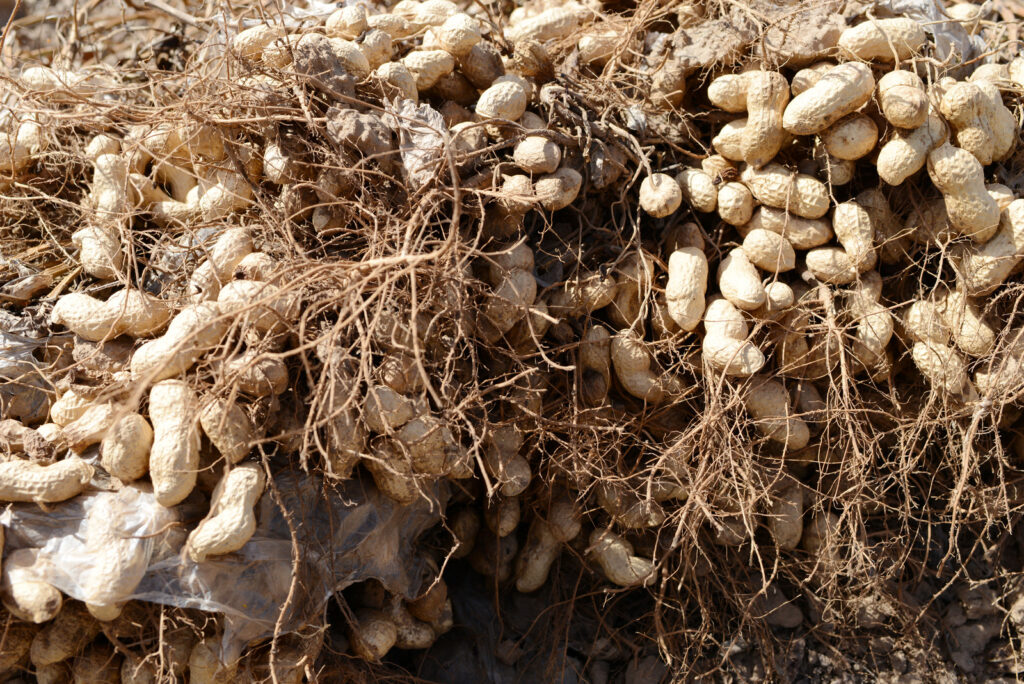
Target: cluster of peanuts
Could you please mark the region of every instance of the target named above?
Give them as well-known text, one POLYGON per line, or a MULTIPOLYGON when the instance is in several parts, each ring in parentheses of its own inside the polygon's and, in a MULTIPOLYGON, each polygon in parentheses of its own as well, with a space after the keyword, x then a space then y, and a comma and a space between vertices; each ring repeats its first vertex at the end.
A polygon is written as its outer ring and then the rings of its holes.
MULTIPOLYGON (((986 182, 986 168, 1014 152, 1018 124, 1003 95, 1024 87, 1024 60, 981 66, 964 82, 906 68, 928 42, 922 25, 905 17, 868 19, 845 30, 828 56, 791 76, 756 65, 715 77, 705 92, 714 110, 736 115, 710 141, 714 150, 693 167, 645 176, 637 203, 653 219, 668 219, 660 255, 642 247, 545 287, 537 281, 534 249, 521 237, 529 212, 548 214, 629 178, 627 151, 611 144, 598 174, 579 148, 532 110, 552 92, 548 48, 571 39, 581 62, 598 70, 624 48, 621 34, 584 3, 527 3, 510 14, 503 34, 481 15, 446 0, 402 0, 385 12, 350 4, 302 31, 264 23, 242 29, 229 40, 229 56, 242 66, 237 86, 270 102, 299 78, 327 101, 327 134, 351 156, 343 161, 393 169, 400 127, 394 115, 353 103, 366 96, 393 113, 401 103, 438 103, 445 128, 437 162, 466 176, 465 186, 488 198, 480 219, 489 249, 478 262, 485 297, 473 316, 473 334, 485 344, 532 352, 547 338, 576 349, 574 371, 581 404, 602 411, 615 393, 651 407, 686 397, 696 382, 681 371, 663 371, 652 344, 697 335, 704 376, 739 379, 753 427, 796 460, 812 451, 825 403, 822 383, 845 358, 853 373, 881 383, 891 377, 900 340, 932 388, 966 403, 1006 392, 1018 383, 1024 345, 1015 341, 999 358, 990 358, 998 336, 979 299, 1000 289, 1024 258, 1024 203, 1005 185, 986 182), (888 301, 883 267, 907 266, 934 250, 947 250, 958 279, 907 304, 888 301), (739 234, 712 276, 711 248, 701 225, 670 220, 684 207, 706 226, 716 216, 739 234), (906 217, 897 216, 887 199, 905 183, 931 194, 906 217), (843 187, 871 173, 881 182, 837 203, 843 187), (493 148, 509 149, 499 168, 480 163, 493 148), (832 333, 815 335, 814 320, 828 320, 832 333)), ((268 122, 262 147, 217 125, 186 121, 131 125, 92 136, 84 152, 93 174, 72 243, 86 282, 103 284, 101 297, 80 290, 59 295, 48 322, 73 336, 73 361, 103 382, 94 387, 64 387, 44 416, 3 421, 2 438, 13 456, 0 464, 0 501, 58 505, 87 491, 99 473, 153 494, 160 506, 176 507, 198 490, 209 497, 208 514, 189 529, 182 551, 194 564, 238 551, 253 537, 268 476, 256 445, 293 447, 276 416, 296 373, 284 361, 302 306, 300 294, 244 222, 260 191, 301 195, 292 217, 324 233, 346 222, 338 201, 352 191, 336 168, 319 169, 268 122), (144 219, 170 232, 213 224, 218 230, 177 298, 146 291, 131 269, 132 229, 144 219), (225 382, 217 392, 200 365, 225 382)), ((481 479, 493 494, 483 506, 463 505, 450 516, 456 558, 524 593, 540 590, 563 549, 570 548, 618 588, 651 585, 659 570, 654 546, 631 542, 666 521, 669 502, 685 500, 688 488, 673 478, 650 482, 646 499, 624 485, 599 482, 592 492, 601 524, 590 525, 574 492, 560 492, 517 533, 538 464, 517 424, 489 426, 477 457, 467 438, 432 405, 417 351, 429 342, 397 316, 388 335, 392 350, 366 384, 330 348, 316 349, 329 381, 325 473, 346 480, 363 468, 378 490, 399 505, 413 504, 437 481, 481 479)), ((69 600, 36 576, 24 553, 1 566, 0 597, 14 621, 0 660, 0 673, 30 664, 41 681, 55 681, 80 668, 96 681, 155 681, 155 665, 114 654, 113 646, 136 604, 128 601, 134 588, 113 562, 109 587, 69 600)), ((426 649, 454 623, 444 578, 434 577, 421 596, 409 601, 370 581, 360 588, 348 641, 354 656, 377 662, 393 648, 426 649)), ((806 513, 804 487, 795 478, 779 490, 765 521, 777 546, 829 557, 840 522, 835 512, 806 513)), ((46 113, 18 117, 8 108, 0 118, 0 181, 24 181, 48 146, 46 113)), ((172 673, 195 682, 229 681, 259 664, 222 661, 217 639, 182 629, 180 642, 164 638, 172 673)), ((112 87, 106 74, 33 66, 22 71, 19 86, 59 107, 112 87)), ((677 62, 651 59, 644 67, 650 101, 664 110, 683 105, 692 74, 677 62)), ((276 680, 301 682, 320 649, 322 638, 289 641, 277 650, 276 680)), ((751 541, 751 527, 738 515, 715 527, 715 539, 733 547, 751 541)), ((519 387, 523 415, 542 415, 539 393, 519 387)))

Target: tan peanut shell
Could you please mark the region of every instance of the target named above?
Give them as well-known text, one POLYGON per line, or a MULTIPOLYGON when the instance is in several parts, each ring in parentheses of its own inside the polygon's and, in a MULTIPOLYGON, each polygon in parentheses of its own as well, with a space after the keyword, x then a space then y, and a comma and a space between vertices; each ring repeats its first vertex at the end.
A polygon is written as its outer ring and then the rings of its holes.
POLYGON ((534 193, 538 201, 543 208, 550 211, 557 211, 570 205, 576 198, 582 186, 582 176, 572 168, 564 167, 553 173, 541 177, 534 182, 534 193))
POLYGON ((796 256, 792 245, 781 234, 762 228, 750 230, 745 236, 741 247, 743 252, 752 264, 764 271, 771 273, 778 273, 792 270, 795 266, 796 256))
POLYGON ((782 116, 789 99, 789 86, 784 76, 774 71, 750 72, 747 81, 746 105, 748 114, 747 123, 741 134, 741 153, 745 162, 755 168, 760 168, 772 160, 783 146, 787 137, 782 125, 782 116))
POLYGON ((50 419, 52 423, 62 427, 69 424, 78 418, 93 405, 92 401, 73 390, 68 390, 61 395, 50 407, 50 419))
POLYGON ((741 173, 741 179, 758 201, 768 206, 786 210, 790 213, 806 218, 815 219, 822 217, 829 209, 830 201, 827 189, 821 182, 805 174, 795 174, 777 163, 771 163, 760 169, 754 169, 748 166, 741 173))
POLYGON ((677 379, 670 376, 661 376, 652 369, 653 360, 645 342, 632 330, 623 330, 611 338, 610 355, 617 379, 629 394, 644 401, 654 404, 662 403, 670 396, 679 392, 681 388, 677 379))
POLYGON ((412 616, 405 604, 398 596, 391 598, 385 607, 384 612, 394 625, 396 630, 396 637, 395 646, 402 649, 417 650, 429 648, 436 639, 437 635, 431 625, 421 621, 412 616))
POLYGON ((662 218, 670 215, 676 211, 681 204, 683 198, 681 189, 672 177, 661 173, 656 173, 647 177, 642 181, 639 192, 639 202, 642 209, 650 215, 656 218, 662 218))
POLYGON ((719 265, 718 274, 718 284, 722 295, 736 307, 743 310, 753 310, 763 305, 766 296, 760 275, 741 247, 729 252, 719 265))
POLYGON ((144 417, 136 413, 130 413, 117 419, 106 434, 101 443, 101 464, 106 471, 123 482, 129 482, 144 476, 148 470, 150 450, 153 442, 153 430, 144 417))
POLYGON ((211 399, 205 403, 199 413, 199 421, 204 432, 221 455, 231 464, 239 462, 249 453, 259 436, 248 415, 236 402, 222 399, 211 399))
POLYGON ((241 392, 258 397, 278 395, 284 392, 288 386, 288 369, 281 360, 265 354, 260 354, 256 349, 250 349, 242 354, 228 359, 216 366, 218 377, 223 376, 230 387, 236 388, 241 392))
POLYGON ((654 579, 655 567, 650 560, 633 555, 633 548, 630 543, 609 530, 596 529, 591 534, 589 552, 607 579, 618 586, 628 587, 645 585, 654 579))
POLYGON ((878 98, 883 115, 890 124, 899 129, 915 129, 925 124, 929 109, 929 105, 923 82, 917 74, 904 70, 894 70, 883 75, 878 81, 878 98))
POLYGON ((855 328, 853 338, 853 353, 867 369, 874 368, 883 362, 888 344, 893 334, 894 327, 892 315, 886 307, 875 299, 857 290, 850 295, 849 309, 855 328))
POLYGON ((199 460, 200 439, 197 416, 198 408, 198 399, 193 390, 184 382, 176 380, 165 380, 154 384, 149 393, 149 413, 154 432, 153 444, 150 451, 149 470, 157 503, 168 507, 178 504, 190 494, 196 483, 199 460))
POLYGON ((715 210, 717 206, 718 191, 711 176, 701 169, 685 168, 677 175, 675 179, 682 193, 682 198, 686 201, 697 211, 707 213, 715 210))
POLYGON ((253 535, 256 525, 254 507, 265 487, 265 476, 261 466, 253 463, 246 463, 234 467, 225 475, 213 492, 209 513, 189 535, 186 546, 189 557, 195 562, 200 563, 210 556, 233 552, 243 547, 253 535))
POLYGON ((50 465, 41 465, 27 460, 13 459, 0 463, 0 502, 24 502, 53 503, 67 500, 80 494, 92 478, 94 468, 78 457, 71 456, 50 465))
POLYGON ((557 144, 543 136, 528 136, 515 146, 513 153, 513 161, 524 171, 528 173, 539 174, 553 173, 557 170, 561 161, 561 150, 557 144))
POLYGON ((1000 212, 997 203, 987 192, 984 181, 984 171, 980 162, 967 151, 954 147, 947 142, 928 154, 928 173, 934 185, 943 195, 951 226, 967 236, 990 230, 1000 223, 1000 212))
POLYGON ((948 290, 941 293, 936 302, 938 311, 945 326, 950 330, 955 346, 967 355, 978 358, 983 357, 995 347, 996 331, 986 322, 982 313, 977 304, 969 300, 961 290, 948 290))
POLYGON ((77 418, 63 428, 63 438, 71 449, 79 453, 89 446, 100 442, 113 424, 119 410, 113 403, 104 403, 102 404, 94 404, 87 409, 77 418))
POLYGON ((132 376, 148 382, 158 382, 188 370, 202 354, 217 345, 227 328, 228 322, 221 315, 216 303, 204 302, 195 306, 185 308, 173 318, 163 336, 148 342, 135 351, 131 363, 132 376))
POLYGON ((737 74, 726 74, 713 79, 708 86, 707 93, 709 101, 716 107, 724 111, 732 113, 741 113, 747 111, 747 94, 750 81, 758 71, 748 71, 737 74))
POLYGON ((693 330, 699 325, 705 309, 705 296, 709 272, 707 258, 701 250, 695 247, 684 247, 675 251, 670 255, 668 263, 668 279, 665 292, 668 314, 680 329, 688 332, 693 330))
POLYGON ((958 267, 958 278, 962 288, 968 294, 973 296, 990 293, 1005 281, 1024 255, 1024 200, 1019 199, 1013 201, 1001 214, 998 229, 994 237, 981 245, 968 245, 955 254, 954 260, 958 267))
POLYGON ((14 617, 31 623, 40 624, 50 621, 60 612, 63 600, 61 592, 54 586, 40 579, 35 571, 37 564, 47 562, 39 557, 39 550, 30 548, 23 548, 10 553, 4 560, 0 577, 0 598, 7 609, 14 617))
POLYGON ((222 661, 225 656, 216 637, 207 637, 196 643, 192 649, 188 659, 188 681, 192 684, 228 684, 235 681, 239 662, 235 661, 226 663, 222 661))
POLYGON ((353 652, 357 657, 370 662, 377 662, 395 646, 398 636, 397 628, 393 621, 384 613, 370 609, 363 609, 356 611, 355 620, 349 631, 349 641, 353 652))
POLYGON ((810 438, 809 429, 803 420, 795 416, 785 387, 777 380, 764 379, 751 386, 745 398, 745 404, 754 419, 754 424, 757 429, 771 440, 781 444, 790 450, 799 450, 806 446, 810 438))
POLYGON ((64 326, 85 340, 98 341, 126 334, 135 337, 144 337, 159 331, 170 319, 172 311, 166 303, 142 292, 130 289, 121 289, 104 302, 83 293, 70 293, 59 298, 51 313, 51 322, 64 326))
POLYGON ((780 490, 775 496, 772 502, 768 526, 776 545, 782 549, 795 549, 799 543, 803 532, 802 517, 804 506, 803 490, 799 484, 793 484, 780 490))
POLYGON ((717 298, 710 301, 704 315, 705 335, 702 344, 702 359, 712 368, 728 375, 739 377, 749 377, 762 368, 765 362, 764 354, 754 345, 746 339, 749 331, 740 311, 725 298, 717 298))
POLYGON ((857 113, 840 120, 821 133, 821 138, 825 148, 831 156, 837 159, 851 161, 857 160, 867 155, 875 148, 879 134, 877 125, 870 117, 864 114, 857 113))
POLYGON ((845 29, 839 38, 838 47, 859 59, 869 61, 891 62, 907 59, 921 49, 927 39, 922 23, 908 17, 896 17, 881 19, 869 18, 858 25, 845 29))
POLYGON ((805 263, 808 270, 814 277, 823 282, 835 285, 846 285, 855 281, 859 272, 856 264, 850 254, 844 248, 833 246, 826 246, 812 249, 805 254, 805 263))
POLYGON ((746 117, 727 122, 712 139, 712 145, 718 154, 727 160, 735 162, 743 162, 743 156, 741 143, 742 139, 742 133, 747 123, 746 117))
POLYGON ((761 206, 754 213, 749 223, 739 229, 744 236, 753 230, 760 229, 768 230, 783 235, 794 249, 806 250, 826 244, 833 238, 834 234, 830 222, 827 218, 809 219, 793 215, 782 209, 766 206, 761 206))
POLYGON ((873 224, 871 214, 854 200, 837 204, 833 214, 832 225, 837 239, 844 248, 854 267, 860 274, 874 268, 877 262, 877 256, 874 246, 875 228, 873 224))
POLYGON ((752 216, 754 205, 753 196, 748 188, 744 184, 737 182, 728 182, 719 186, 716 200, 719 217, 728 224, 737 226, 747 224, 752 216))
POLYGON ((874 90, 875 83, 870 67, 865 64, 857 62, 848 62, 829 69, 812 87, 793 98, 786 107, 783 117, 783 125, 786 130, 795 135, 809 135, 818 133, 848 114, 856 110, 869 100, 874 90))
POLYGON ((911 352, 914 363, 932 386, 952 394, 958 394, 965 389, 967 382, 966 364, 960 355, 952 347, 929 341, 914 342, 911 352))
POLYGON ((526 110, 528 99, 527 93, 522 86, 514 81, 498 81, 482 92, 479 97, 475 109, 478 116, 485 119, 500 119, 514 122, 519 120, 526 110))
POLYGON ((790 87, 792 96, 794 97, 809 89, 818 82, 825 73, 837 65, 833 62, 825 61, 815 63, 796 72, 791 80, 790 87))
POLYGON ((611 387, 610 333, 603 326, 596 324, 587 330, 580 341, 579 356, 580 387, 581 397, 587 406, 598 406, 604 402, 611 387))

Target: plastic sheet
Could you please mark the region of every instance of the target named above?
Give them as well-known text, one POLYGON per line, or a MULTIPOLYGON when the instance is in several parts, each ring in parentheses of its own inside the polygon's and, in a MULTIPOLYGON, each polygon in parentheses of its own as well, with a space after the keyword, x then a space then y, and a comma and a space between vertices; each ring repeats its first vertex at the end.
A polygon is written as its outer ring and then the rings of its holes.
POLYGON ((385 102, 385 109, 388 115, 384 120, 391 128, 399 132, 399 148, 408 183, 414 191, 433 181, 437 174, 448 130, 440 113, 427 104, 418 105, 410 100, 400 100, 395 103, 385 102))
POLYGON ((887 0, 882 4, 898 16, 905 16, 922 24, 927 32, 933 35, 938 58, 952 65, 964 63, 974 58, 984 47, 984 42, 980 36, 971 37, 960 23, 949 20, 944 3, 940 0, 887 0))
POLYGON ((274 481, 281 498, 280 505, 269 487, 257 505, 258 527, 252 539, 241 550, 196 564, 181 552, 187 533, 181 522, 192 528, 205 509, 189 503, 168 510, 156 503, 148 485, 130 486, 116 492, 92 492, 44 511, 31 504, 15 504, 0 517, 7 530, 7 552, 23 548, 39 548, 40 561, 35 574, 78 600, 112 603, 131 599, 221 613, 225 615, 224 656, 235 658, 248 643, 279 633, 293 631, 319 618, 330 596, 353 583, 376 577, 393 592, 411 598, 419 589, 421 565, 413 549, 416 538, 440 520, 447 491, 434 491, 431 498, 401 507, 379 493, 372 484, 350 479, 336 490, 325 488, 321 479, 291 471, 278 474, 274 481), (135 562, 111 567, 106 549, 90 547, 90 524, 94 540, 98 529, 116 531, 118 550, 135 562), (118 587, 98 597, 95 585, 118 587))

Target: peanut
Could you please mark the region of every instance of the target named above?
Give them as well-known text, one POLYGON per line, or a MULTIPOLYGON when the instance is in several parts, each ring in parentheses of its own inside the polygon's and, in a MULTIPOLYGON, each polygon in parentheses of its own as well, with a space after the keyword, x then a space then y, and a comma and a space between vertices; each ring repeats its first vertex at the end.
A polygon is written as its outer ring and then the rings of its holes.
POLYGON ((734 305, 724 298, 716 298, 710 301, 704 315, 705 335, 702 345, 702 355, 704 362, 714 369, 731 376, 747 377, 755 373, 763 367, 765 359, 761 351, 746 339, 749 333, 748 327, 740 311, 734 305))
POLYGON ((848 308, 856 328, 853 338, 853 351, 856 358, 868 369, 875 368, 884 362, 886 349, 893 333, 893 318, 887 308, 862 288, 850 293, 848 308))
POLYGON ((643 340, 632 330, 624 330, 611 337, 610 355, 616 376, 626 392, 639 399, 654 404, 660 404, 672 396, 681 392, 683 387, 676 377, 659 375, 652 368, 653 360, 643 340))
POLYGON ((512 427, 506 426, 494 430, 487 440, 483 460, 488 473, 498 483, 500 491, 505 496, 514 497, 525 491, 532 478, 531 468, 526 458, 519 453, 523 443, 523 436, 512 427))
POLYGON ((741 234, 745 235, 754 230, 765 229, 782 235, 795 249, 806 250, 823 245, 830 241, 834 234, 830 223, 826 218, 808 219, 790 214, 785 210, 767 206, 761 206, 753 214, 750 222, 740 228, 741 234))
POLYGON ((196 563, 201 563, 212 555, 220 555, 238 550, 247 543, 255 531, 256 521, 253 509, 265 486, 265 476, 261 467, 251 462, 233 467, 223 478, 213 492, 209 513, 189 535, 186 546, 189 557, 196 563))
POLYGON ((779 443, 789 450, 795 451, 803 448, 808 444, 810 437, 809 429, 804 421, 794 415, 785 387, 778 380, 762 379, 751 386, 745 398, 745 404, 754 419, 755 427, 772 441, 779 443))
POLYGON ((821 138, 828 153, 835 159, 853 161, 868 155, 874 148, 878 140, 878 128, 874 121, 865 114, 853 114, 837 122, 821 133, 821 138))
POLYGON ((243 321, 244 326, 259 333, 271 333, 280 332, 297 314, 298 300, 273 284, 251 280, 232 280, 221 289, 217 299, 217 303, 221 314, 235 316, 243 321))
POLYGON ((511 122, 518 121, 526 110, 528 99, 526 90, 519 84, 513 81, 504 81, 498 80, 480 94, 475 108, 477 115, 484 119, 498 119, 511 122))
POLYGON ((750 84, 753 79, 758 78, 757 74, 762 73, 755 71, 747 71, 737 74, 727 74, 713 79, 707 89, 708 100, 716 107, 730 113, 742 113, 747 111, 747 100, 750 84))
POLYGON ((928 101, 921 78, 911 71, 894 70, 881 77, 877 83, 879 101, 883 115, 890 124, 899 129, 916 129, 925 125, 929 110, 928 101))
POLYGON ((802 517, 804 506, 803 490, 797 482, 781 489, 776 495, 772 503, 771 512, 768 523, 769 529, 776 544, 781 549, 791 550, 796 548, 800 541, 803 532, 802 517))
POLYGON ((655 578, 655 566, 650 560, 633 555, 634 550, 630 543, 609 530, 595 529, 590 536, 590 546, 587 553, 594 558, 607 580, 622 587, 645 586, 655 578))
POLYGON ((261 353, 254 348, 250 348, 240 355, 215 364, 213 369, 218 377, 223 377, 227 385, 252 396, 259 397, 281 394, 288 388, 288 369, 281 360, 261 353))
POLYGON ((103 438, 101 444, 101 464, 108 473, 124 482, 129 482, 144 476, 148 470, 149 455, 153 440, 153 431, 148 422, 138 413, 129 413, 116 420, 103 438))
POLYGON ((361 5, 353 5, 338 9, 329 16, 325 22, 325 30, 328 36, 351 40, 355 39, 369 28, 366 9, 361 5))
MULTIPOLYGON (((586 406, 597 406, 604 403, 611 385, 610 335, 603 326, 595 324, 587 330, 580 341, 579 354, 579 382, 581 398, 586 406)), ((704 310, 701 306, 701 315, 704 310)))
POLYGON ((639 192, 639 202, 642 209, 650 215, 656 218, 662 218, 673 214, 680 206, 683 198, 681 189, 672 177, 665 174, 655 173, 645 178, 641 184, 639 192))
POLYGON ((169 507, 175 505, 185 499, 195 486, 199 461, 200 436, 197 424, 198 398, 185 382, 174 380, 162 380, 151 387, 149 398, 149 411, 154 433, 153 444, 150 451, 149 469, 156 499, 161 505, 169 507))
POLYGON ((752 73, 747 78, 746 107, 748 112, 747 123, 741 134, 741 151, 744 162, 755 168, 759 168, 771 161, 783 146, 787 137, 782 125, 783 113, 789 100, 789 87, 785 77, 776 72, 761 71, 752 73))
POLYGON ((513 160, 523 171, 533 174, 546 174, 555 172, 558 168, 561 161, 561 150, 555 143, 542 136, 528 136, 515 146, 513 153, 513 160))
POLYGON ((721 293, 728 301, 738 308, 744 310, 755 310, 765 302, 765 291, 759 274, 742 248, 738 248, 729 252, 719 265, 718 274, 718 282, 721 293))
POLYGON ((140 291, 132 289, 117 290, 105 303, 84 293, 73 293, 60 296, 51 313, 51 323, 64 326, 84 339, 91 341, 99 341, 125 334, 135 337, 149 336, 163 328, 171 317, 172 311, 168 304, 140 291))
POLYGON ((961 290, 942 290, 936 300, 937 310, 945 326, 950 330, 954 344, 967 355, 980 358, 988 354, 995 345, 996 331, 986 322, 980 309, 961 290))
POLYGON ((728 224, 738 226, 748 223, 752 216, 754 205, 754 198, 749 189, 744 184, 736 182, 726 182, 719 187, 716 200, 719 217, 728 224))
POLYGON ((205 637, 192 648, 188 661, 188 681, 192 684, 228 684, 236 680, 238 661, 224 662, 225 655, 222 651, 218 637, 205 637))
POLYGON ((582 186, 582 176, 572 168, 564 167, 553 173, 541 177, 534 182, 534 193, 538 201, 543 208, 550 211, 557 211, 570 205, 576 198, 582 186))
POLYGON ((62 605, 62 593, 52 585, 40 579, 37 565, 47 566, 47 560, 41 557, 39 549, 25 548, 16 550, 5 557, 0 575, 0 598, 9 612, 18 619, 37 624, 50 621, 60 612, 62 605))
POLYGON ((569 542, 580 533, 579 515, 569 501, 560 500, 552 503, 547 519, 535 518, 530 527, 525 544, 516 560, 516 589, 522 593, 530 593, 539 589, 546 581, 551 567, 561 550, 561 544, 569 542))
POLYGON ((779 164, 771 163, 759 170, 748 166, 741 173, 741 179, 750 190, 754 198, 765 205, 785 210, 803 218, 818 219, 828 211, 830 204, 827 188, 813 177, 803 174, 793 174, 779 164))
POLYGON ((748 232, 744 238, 741 248, 744 254, 754 266, 771 273, 778 273, 792 270, 795 266, 796 255, 790 242, 779 234, 762 228, 758 228, 748 232))
POLYGON ((676 176, 675 180, 681 191, 683 199, 687 201, 696 211, 707 213, 714 211, 717 207, 718 191, 711 175, 700 169, 686 168, 676 176))
POLYGON ((928 173, 933 183, 942 194, 951 225, 960 232, 969 236, 991 230, 1000 223, 1000 212, 996 201, 987 193, 984 181, 984 171, 980 162, 968 151, 954 147, 947 142, 930 152, 928 156, 928 173))
POLYGON ((65 501, 80 494, 93 476, 93 468, 80 458, 72 456, 51 465, 42 465, 25 460, 15 459, 0 463, 0 501, 50 503, 65 501))
POLYGON ((905 17, 882 19, 870 19, 843 31, 839 38, 838 47, 859 59, 869 61, 892 62, 906 60, 922 48, 926 40, 924 28, 918 21, 905 17))
POLYGON ((703 252, 695 247, 685 247, 673 252, 670 256, 668 266, 668 279, 665 295, 669 315, 679 328, 688 332, 694 330, 699 324, 705 310, 705 296, 708 277, 708 261, 703 252))
POLYGON ((171 320, 163 336, 142 345, 134 354, 131 361, 132 376, 147 382, 158 382, 187 371, 200 356, 217 345, 227 328, 228 322, 221 316, 217 303, 204 302, 182 310, 171 320))
POLYGON ((395 646, 398 638, 398 631, 394 622, 385 614, 379 611, 370 609, 361 609, 356 612, 354 621, 349 631, 349 641, 353 652, 357 657, 370 662, 377 662, 395 646))
POLYGON ((783 117, 783 128, 795 135, 809 135, 819 133, 846 115, 856 110, 871 98, 875 84, 870 67, 858 62, 848 62, 834 67, 825 73, 812 87, 793 98, 786 107, 783 117))
POLYGON ((665 514, 663 508, 655 501, 641 497, 640 495, 624 486, 613 483, 599 483, 596 488, 596 496, 599 505, 613 518, 615 522, 628 529, 640 529, 657 527, 665 521, 665 514))
POLYGON ((199 421, 203 431, 220 454, 231 464, 236 464, 248 454, 260 436, 248 415, 236 402, 222 399, 213 399, 206 402, 199 412, 199 421))
POLYGON ((954 261, 958 266, 958 278, 965 293, 973 296, 990 293, 1005 281, 1024 255, 1024 200, 1015 200, 1002 212, 996 235, 982 245, 964 247, 955 254, 954 261))

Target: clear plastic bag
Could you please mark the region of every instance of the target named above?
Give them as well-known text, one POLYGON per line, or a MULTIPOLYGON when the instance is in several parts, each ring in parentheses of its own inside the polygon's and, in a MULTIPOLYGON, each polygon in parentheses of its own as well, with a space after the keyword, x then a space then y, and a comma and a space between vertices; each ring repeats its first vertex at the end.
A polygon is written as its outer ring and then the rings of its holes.
POLYGON ((378 492, 369 481, 349 480, 336 489, 325 487, 322 479, 289 470, 273 478, 281 505, 270 486, 257 504, 258 526, 251 540, 241 550, 194 564, 182 551, 188 531, 178 522, 194 526, 206 509, 187 503, 169 510, 157 504, 148 485, 131 485, 117 492, 96 492, 83 495, 45 511, 32 504, 13 504, 0 518, 7 531, 7 551, 34 547, 41 551, 37 575, 77 600, 96 601, 96 585, 114 587, 101 596, 104 604, 131 599, 225 614, 224 657, 237 658, 246 644, 279 633, 294 631, 320 618, 329 596, 353 583, 376 577, 392 592, 410 598, 418 591, 423 561, 413 551, 416 538, 440 520, 447 497, 446 485, 437 485, 430 498, 400 506, 378 492), (89 546, 90 524, 115 530, 119 536, 118 549, 133 562, 111 566, 106 549, 89 546))

